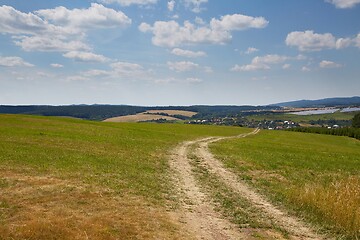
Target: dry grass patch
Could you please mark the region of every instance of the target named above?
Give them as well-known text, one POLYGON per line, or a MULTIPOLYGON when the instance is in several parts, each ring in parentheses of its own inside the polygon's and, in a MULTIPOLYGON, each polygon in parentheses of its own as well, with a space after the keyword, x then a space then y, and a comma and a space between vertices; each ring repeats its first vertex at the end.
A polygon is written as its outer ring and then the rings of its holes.
POLYGON ((180 119, 168 116, 159 115, 153 114, 140 113, 135 115, 130 115, 117 117, 111 118, 104 120, 104 122, 134 122, 151 121, 156 120, 165 119, 169 121, 173 121, 180 120, 180 119))
POLYGON ((300 189, 296 189, 291 196, 294 202, 303 207, 316 212, 322 216, 329 223, 341 234, 345 234, 354 238, 352 239, 360 239, 360 179, 355 177, 349 177, 349 178, 334 182, 333 182, 328 186, 324 186, 317 183, 309 184, 300 189))
POLYGON ((188 111, 178 110, 149 110, 145 112, 151 114, 168 114, 170 116, 180 115, 182 116, 191 117, 197 114, 197 112, 188 111))
POLYGON ((60 179, 49 176, 36 176, 17 174, 7 171, 0 174, 0 239, 119 239, 177 239, 181 238, 175 224, 171 222, 165 210, 158 206, 154 206, 139 197, 134 197, 125 195, 121 196, 108 189, 100 189, 92 186, 60 179))

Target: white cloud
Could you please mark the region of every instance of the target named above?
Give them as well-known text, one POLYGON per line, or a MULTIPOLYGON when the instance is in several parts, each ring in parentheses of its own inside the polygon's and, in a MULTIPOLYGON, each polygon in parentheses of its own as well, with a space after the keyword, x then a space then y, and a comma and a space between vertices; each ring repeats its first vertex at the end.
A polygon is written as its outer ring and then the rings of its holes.
POLYGON ((319 65, 322 68, 338 68, 342 66, 343 65, 330 61, 324 60, 320 62, 319 65))
POLYGON ((157 0, 100 0, 100 2, 107 4, 111 4, 116 3, 121 5, 122 6, 139 5, 145 5, 156 4, 157 2, 157 0))
POLYGON ((80 50, 82 51, 86 51, 91 49, 87 44, 79 40, 75 40, 63 39, 60 37, 55 36, 55 37, 50 36, 46 35, 42 36, 26 36, 14 37, 14 43, 18 46, 20 46, 23 50, 28 51, 58 51, 63 52, 80 50))
POLYGON ((102 55, 95 54, 90 52, 73 51, 63 54, 64 57, 72 59, 79 61, 90 62, 105 62, 109 60, 109 59, 102 55))
POLYGON ((326 2, 328 2, 336 6, 336 8, 340 8, 342 9, 356 7, 354 6, 360 3, 360 0, 326 0, 326 2))
POLYGON ((199 68, 199 65, 195 63, 188 61, 183 61, 179 62, 167 62, 169 69, 177 72, 181 72, 190 71, 199 68))
POLYGON ((50 24, 36 15, 32 13, 24 13, 17 10, 10 6, 2 5, 4 6, 0 6, 0 32, 7 34, 28 34, 32 35, 37 34, 46 34, 50 33, 55 34, 68 34, 72 33, 69 30, 59 27, 50 24))
POLYGON ((334 36, 332 34, 328 33, 320 34, 314 33, 314 31, 307 30, 307 31, 302 32, 298 31, 292 32, 287 35, 286 42, 287 45, 290 46, 299 47, 297 48, 301 51, 318 51, 324 49, 329 49, 336 48, 336 40, 334 36))
POLYGON ((249 47, 245 53, 246 54, 251 54, 255 52, 258 52, 260 50, 258 49, 253 47, 249 47))
POLYGON ((63 26, 69 28, 82 29, 101 28, 105 28, 126 27, 131 24, 131 19, 127 17, 124 13, 120 11, 116 11, 110 8, 107 8, 100 4, 92 3, 88 9, 77 9, 77 8, 70 10, 62 6, 51 9, 47 9, 35 11, 37 15, 42 17, 46 20, 58 26, 63 26))
POLYGON ((285 42, 289 46, 297 47, 301 51, 319 51, 325 49, 340 49, 348 47, 353 46, 360 48, 359 40, 359 34, 353 38, 340 38, 336 39, 331 33, 318 34, 311 30, 308 30, 303 32, 299 31, 292 32, 288 34, 285 42))
POLYGON ((195 19, 195 23, 199 25, 205 25, 206 23, 203 19, 197 16, 195 19))
POLYGON ((289 69, 291 66, 291 64, 285 64, 281 67, 284 69, 289 69))
POLYGON ((216 29, 230 31, 239 30, 243 30, 251 28, 263 28, 267 26, 269 22, 264 18, 262 17, 256 17, 248 16, 240 14, 234 14, 232 15, 228 15, 222 16, 220 20, 213 18, 210 23, 212 29, 216 29))
POLYGON ((1 57, 0 55, 0 66, 7 67, 33 67, 34 65, 27 62, 22 59, 23 58, 13 56, 9 57, 1 57))
POLYGON ((252 63, 255 64, 276 64, 281 63, 289 59, 289 57, 285 56, 283 56, 275 54, 269 54, 271 55, 260 56, 262 57, 256 56, 258 57, 253 58, 252 63))
POLYGON ((220 20, 213 18, 208 26, 198 26, 186 20, 182 26, 174 20, 170 21, 156 21, 153 26, 152 26, 147 23, 141 23, 139 26, 139 30, 143 32, 151 32, 153 35, 152 41, 154 45, 168 47, 175 47, 188 44, 199 44, 203 43, 216 44, 224 44, 230 41, 232 38, 231 32, 234 31, 243 30, 251 28, 263 28, 267 26, 268 22, 262 17, 253 17, 237 14, 232 15, 227 15, 220 18, 220 20))
POLYGON ((290 57, 273 54, 272 55, 258 56, 253 58, 251 64, 241 66, 239 65, 235 65, 232 69, 231 67, 231 71, 238 71, 236 72, 243 71, 248 71, 265 70, 270 69, 270 66, 268 65, 274 64, 278 64, 283 62, 289 59, 291 59, 290 57))
POLYGON ((339 38, 336 42, 336 49, 340 49, 345 48, 351 46, 354 40, 350 38, 339 38))
POLYGON ((151 70, 147 70, 142 66, 138 64, 134 63, 124 62, 115 62, 110 65, 112 69, 110 73, 111 76, 115 78, 125 78, 134 80, 141 79, 148 79, 150 76, 152 72, 151 70))
POLYGON ((188 50, 184 50, 179 48, 175 48, 170 52, 175 55, 180 56, 191 58, 200 57, 206 56, 206 53, 202 51, 198 51, 196 52, 188 50))
POLYGON ((9 6, 0 6, 0 33, 5 34, 10 34, 14 40, 15 44, 27 51, 57 51, 64 52, 77 50, 82 51, 91 49, 84 41, 88 30, 96 28, 112 28, 116 27, 121 28, 131 24, 131 20, 125 14, 120 11, 116 11, 99 4, 94 3, 87 9, 74 9, 70 10, 63 7, 59 7, 52 9, 45 9, 36 11, 33 13, 23 13, 9 6))
POLYGON ((64 66, 60 64, 54 63, 50 64, 51 67, 56 68, 63 68, 64 66))
POLYGON ((239 72, 242 71, 248 71, 265 70, 269 69, 271 68, 267 65, 263 64, 256 64, 240 65, 236 64, 232 69, 231 67, 231 71, 239 72))
POLYGON ((354 42, 357 47, 360 48, 360 32, 355 39, 354 37, 354 42))
POLYGON ((107 76, 111 75, 111 72, 103 70, 93 69, 85 72, 83 72, 83 74, 84 76, 89 77, 107 76))
POLYGON ((168 9, 170 12, 174 11, 175 3, 175 2, 176 1, 172 0, 168 2, 167 5, 168 9))
POLYGON ((208 0, 185 0, 185 6, 189 8, 195 13, 199 13, 205 9, 201 7, 201 5, 208 2, 208 0))

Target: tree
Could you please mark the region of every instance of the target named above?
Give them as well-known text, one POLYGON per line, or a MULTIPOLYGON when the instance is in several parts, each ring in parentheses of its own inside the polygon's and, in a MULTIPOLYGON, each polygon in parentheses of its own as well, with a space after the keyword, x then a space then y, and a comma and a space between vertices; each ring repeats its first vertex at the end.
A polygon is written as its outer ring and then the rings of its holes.
POLYGON ((360 128, 360 112, 356 114, 352 120, 352 126, 355 128, 360 128))

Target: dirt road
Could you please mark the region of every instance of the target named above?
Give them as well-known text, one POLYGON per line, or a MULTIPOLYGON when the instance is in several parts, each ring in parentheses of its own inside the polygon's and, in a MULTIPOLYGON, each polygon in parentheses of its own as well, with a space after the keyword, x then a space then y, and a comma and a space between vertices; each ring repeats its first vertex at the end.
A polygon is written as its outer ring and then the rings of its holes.
MULTIPOLYGON (((235 137, 210 137, 193 141, 185 142, 176 148, 171 157, 170 166, 174 173, 174 180, 181 204, 177 211, 173 214, 176 221, 180 222, 184 231, 186 231, 196 239, 257 239, 254 235, 249 233, 248 229, 240 228, 222 216, 219 212, 215 211, 215 206, 212 200, 201 187, 201 184, 196 180, 193 166, 189 157, 190 153, 195 155, 206 169, 213 174, 224 184, 233 191, 238 193, 245 198, 256 208, 272 221, 276 228, 282 230, 264 231, 264 235, 269 239, 322 239, 322 237, 316 233, 300 220, 277 208, 262 196, 254 189, 241 180, 232 172, 224 167, 222 163, 215 158, 208 149, 208 145, 217 141, 233 138, 235 137), (281 233, 286 231, 286 234, 281 233)), ((243 138, 248 136, 257 134, 260 130, 256 128, 253 132, 237 136, 237 138, 243 138)))

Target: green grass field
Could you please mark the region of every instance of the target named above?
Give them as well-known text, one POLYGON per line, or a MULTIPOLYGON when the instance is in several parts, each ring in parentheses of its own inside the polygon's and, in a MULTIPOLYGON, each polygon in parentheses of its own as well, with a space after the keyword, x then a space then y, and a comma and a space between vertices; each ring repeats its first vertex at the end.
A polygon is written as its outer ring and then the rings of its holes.
POLYGON ((344 137, 277 131, 269 131, 265 130, 254 136, 220 142, 212 145, 211 150, 224 162, 227 167, 231 168, 241 177, 264 193, 274 202, 286 207, 297 214, 321 226, 323 230, 339 236, 351 239, 359 238, 360 232, 360 141, 344 137))
POLYGON ((0 239, 83 239, 87 238, 110 239, 128 238, 135 239, 151 238, 156 239, 172 239, 181 238, 182 234, 166 213, 166 208, 172 204, 176 204, 176 200, 172 199, 172 187, 169 177, 168 154, 170 150, 182 141, 208 136, 225 136, 236 135, 251 130, 232 127, 194 126, 179 124, 163 124, 105 123, 63 118, 43 117, 19 115, 0 115, 0 239))

